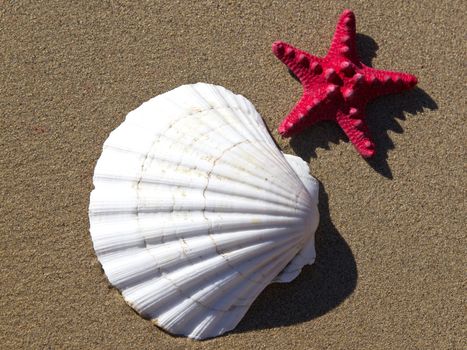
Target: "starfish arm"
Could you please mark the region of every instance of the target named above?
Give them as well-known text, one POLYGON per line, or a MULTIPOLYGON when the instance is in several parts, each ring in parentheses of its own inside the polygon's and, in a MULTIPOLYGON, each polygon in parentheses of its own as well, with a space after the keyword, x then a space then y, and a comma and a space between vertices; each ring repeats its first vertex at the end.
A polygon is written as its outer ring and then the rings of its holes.
POLYGON ((357 150, 364 158, 368 158, 373 156, 375 152, 374 148, 374 144, 371 139, 369 130, 363 119, 365 118, 361 115, 356 118, 349 114, 347 115, 343 115, 337 118, 338 123, 349 138, 357 150))
POLYGON ((332 56, 334 57, 343 56, 348 59, 349 59, 355 63, 359 61, 356 46, 356 22, 354 13, 350 10, 345 10, 340 17, 335 31, 329 51, 327 56, 332 56))
POLYGON ((369 100, 385 95, 397 93, 413 88, 417 83, 417 78, 413 75, 407 73, 390 71, 380 70, 368 67, 365 66, 362 70, 369 88, 367 90, 367 96, 369 100))
POLYGON ((338 85, 329 84, 323 89, 319 89, 315 90, 311 93, 305 90, 301 98, 288 115, 282 122, 278 129, 279 133, 284 137, 289 137, 300 132, 321 120, 328 120, 327 115, 327 110, 329 106, 328 102, 338 94, 338 85))
POLYGON ((279 133, 284 137, 289 137, 295 134, 300 132, 307 127, 310 126, 316 122, 316 118, 314 116, 317 110, 321 103, 322 103, 320 99, 316 98, 311 99, 311 98, 306 96, 302 96, 300 100, 282 122, 278 128, 279 133))
POLYGON ((287 43, 280 41, 275 41, 272 46, 272 50, 276 57, 284 63, 295 75, 304 84, 312 76, 319 73, 321 68, 319 64, 321 59, 297 48, 287 43))
POLYGON ((279 132, 282 137, 289 137, 299 131, 294 131, 295 127, 299 122, 306 114, 307 110, 303 103, 302 104, 300 100, 294 107, 284 120, 283 120, 278 128, 279 132))

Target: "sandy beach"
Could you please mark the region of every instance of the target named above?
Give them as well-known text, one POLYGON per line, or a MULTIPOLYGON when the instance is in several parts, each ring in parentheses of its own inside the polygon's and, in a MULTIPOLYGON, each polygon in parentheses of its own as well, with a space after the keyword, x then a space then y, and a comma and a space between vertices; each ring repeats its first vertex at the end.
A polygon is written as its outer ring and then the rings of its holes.
POLYGON ((86 1, 82 2, 44 1, 0 2, 1 72, 0 165, 2 202, 0 206, 1 258, 0 349, 461 349, 467 347, 465 290, 465 148, 465 18, 466 6, 460 1, 295 1, 281 2, 261 0, 252 4, 247 1, 160 2, 86 1), (317 261, 290 284, 271 285, 264 290, 235 330, 219 338, 201 342, 168 335, 134 312, 107 280, 94 253, 89 233, 88 208, 94 167, 106 138, 124 119, 127 113, 152 97, 181 85, 200 81, 221 85, 252 100, 283 152, 299 155, 310 164, 311 173, 320 181, 320 225, 316 234, 317 261), (300 97, 302 88, 271 51, 271 43, 281 39, 320 57, 326 54, 340 13, 347 8, 354 10, 357 21, 357 46, 363 62, 375 68, 409 72, 419 77, 416 90, 380 98, 367 106, 368 123, 376 144, 377 156, 368 162, 361 157, 336 124, 320 123, 291 139, 281 139, 276 128, 300 97))

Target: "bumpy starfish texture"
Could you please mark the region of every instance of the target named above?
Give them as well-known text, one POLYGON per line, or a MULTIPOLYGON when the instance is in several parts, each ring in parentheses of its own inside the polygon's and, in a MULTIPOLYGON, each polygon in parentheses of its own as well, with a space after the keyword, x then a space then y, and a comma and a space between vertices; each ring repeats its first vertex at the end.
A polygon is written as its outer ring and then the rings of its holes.
POLYGON ((303 87, 302 97, 278 128, 279 133, 284 137, 289 137, 320 121, 327 120, 332 120, 337 122, 363 157, 372 157, 375 152, 374 144, 370 137, 369 130, 365 120, 364 110, 369 101, 383 95, 397 93, 414 87, 418 79, 412 75, 404 73, 373 69, 363 64, 359 59, 356 48, 356 30, 355 17, 352 11, 346 9, 339 19, 329 52, 324 58, 320 58, 298 49, 287 43, 280 41, 275 42, 272 47, 274 53, 295 75, 300 81, 303 87))

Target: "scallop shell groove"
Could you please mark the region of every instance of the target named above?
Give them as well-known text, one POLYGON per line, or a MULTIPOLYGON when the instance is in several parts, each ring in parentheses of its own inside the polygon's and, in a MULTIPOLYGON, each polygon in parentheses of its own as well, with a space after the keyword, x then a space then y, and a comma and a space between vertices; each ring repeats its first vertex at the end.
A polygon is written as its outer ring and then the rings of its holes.
POLYGON ((273 282, 289 282, 299 274, 303 266, 315 262, 314 234, 318 224, 318 183, 309 173, 308 165, 298 157, 282 154, 270 136, 262 119, 250 101, 220 86, 199 83, 179 87, 150 100, 128 114, 125 121, 109 135, 95 169, 89 209, 90 231, 96 254, 110 283, 121 292, 126 302, 140 314, 168 332, 196 339, 215 337, 236 327, 255 299, 267 285, 273 282))

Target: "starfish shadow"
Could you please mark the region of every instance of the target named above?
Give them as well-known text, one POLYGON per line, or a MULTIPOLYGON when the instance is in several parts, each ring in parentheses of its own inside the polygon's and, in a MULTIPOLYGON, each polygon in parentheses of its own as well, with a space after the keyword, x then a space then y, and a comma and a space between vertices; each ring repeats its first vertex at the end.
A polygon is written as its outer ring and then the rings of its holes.
MULTIPOLYGON (((387 161, 388 155, 388 151, 395 148, 393 143, 388 134, 388 131, 393 131, 397 133, 403 133, 403 129, 397 119, 406 120, 404 111, 414 115, 426 109, 434 110, 438 108, 436 102, 423 90, 419 88, 414 89, 398 94, 384 96, 371 102, 366 109, 367 121, 370 131, 376 145, 376 155, 367 161, 370 166, 376 171, 387 178, 391 179, 393 178, 391 170, 387 161)), ((310 157, 317 158, 315 149, 320 148, 329 149, 329 143, 332 142, 336 144, 342 141, 348 141, 347 137, 335 123, 325 122, 317 124, 298 135, 292 137, 290 143, 296 154, 303 158, 304 160, 309 161, 310 157)), ((368 66, 372 67, 372 61, 377 55, 378 45, 371 37, 361 34, 357 34, 357 50, 363 63, 368 66)))
POLYGON ((367 163, 376 171, 387 178, 392 179, 392 174, 387 160, 388 156, 388 151, 395 148, 394 144, 389 136, 388 131, 392 131, 398 133, 403 133, 403 128, 397 119, 402 120, 406 120, 405 112, 415 115, 421 112, 426 108, 433 110, 438 108, 436 102, 425 92, 419 88, 414 88, 413 90, 407 91, 398 95, 390 95, 376 100, 368 105, 366 112, 368 125, 376 145, 376 153, 374 157, 367 159, 367 163))
POLYGON ((356 286, 358 273, 355 260, 350 248, 334 226, 330 217, 328 203, 328 196, 320 182, 319 203, 320 223, 315 236, 315 240, 317 256, 314 265, 304 267, 300 275, 290 283, 276 283, 268 286, 256 300, 233 333, 239 333, 254 330, 286 326, 309 321, 322 315, 336 307, 341 303, 352 293, 356 286))

